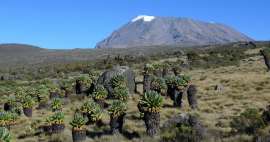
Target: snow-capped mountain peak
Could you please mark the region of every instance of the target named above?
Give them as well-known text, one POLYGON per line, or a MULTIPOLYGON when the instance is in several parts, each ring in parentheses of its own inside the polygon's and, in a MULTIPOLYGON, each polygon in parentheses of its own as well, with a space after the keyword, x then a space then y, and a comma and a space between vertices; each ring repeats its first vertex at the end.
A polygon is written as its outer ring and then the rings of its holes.
POLYGON ((156 18, 153 16, 144 15, 140 15, 138 16, 133 19, 132 18, 132 22, 134 22, 142 19, 143 20, 146 22, 150 22, 156 18))

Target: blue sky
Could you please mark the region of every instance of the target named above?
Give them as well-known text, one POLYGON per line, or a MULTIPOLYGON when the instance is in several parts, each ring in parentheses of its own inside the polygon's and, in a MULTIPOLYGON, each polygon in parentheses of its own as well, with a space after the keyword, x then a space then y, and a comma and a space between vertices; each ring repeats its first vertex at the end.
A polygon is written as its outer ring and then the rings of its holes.
POLYGON ((217 22, 229 25, 238 30, 257 40, 270 40, 270 0, 0 0, 0 43, 24 43, 36 45, 45 48, 56 48, 60 49, 75 48, 93 48, 97 42, 107 37, 110 33, 129 21, 134 17, 138 15, 170 16, 181 17, 187 17, 200 20, 217 22))

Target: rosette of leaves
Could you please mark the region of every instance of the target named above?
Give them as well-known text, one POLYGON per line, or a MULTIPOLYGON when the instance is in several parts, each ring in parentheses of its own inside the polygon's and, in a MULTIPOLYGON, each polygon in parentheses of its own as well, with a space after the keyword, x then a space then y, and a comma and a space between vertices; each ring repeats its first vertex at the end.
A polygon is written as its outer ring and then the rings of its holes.
POLYGON ((8 108, 7 107, 8 111, 9 111, 19 114, 21 114, 22 107, 20 102, 17 102, 16 98, 14 98, 16 97, 12 95, 5 98, 6 99, 6 103, 8 108))
POLYGON ((176 79, 175 86, 176 86, 178 90, 183 90, 188 84, 187 83, 183 78, 177 77, 176 79))
POLYGON ((152 64, 145 64, 144 69, 144 74, 149 74, 153 72, 154 68, 152 64))
POLYGON ((92 70, 88 72, 89 78, 93 81, 91 82, 95 82, 96 81, 98 76, 99 76, 99 73, 92 70))
POLYGON ((18 102, 22 102, 21 101, 26 95, 27 94, 26 89, 25 87, 19 87, 15 89, 15 97, 18 102))
POLYGON ((165 93, 167 89, 167 85, 165 80, 164 79, 159 77, 156 77, 152 80, 151 85, 151 89, 157 91, 161 93, 165 93))
POLYGON ((18 115, 16 113, 10 112, 0 112, 0 126, 3 127, 13 125, 15 124, 17 119, 18 119, 18 115))
POLYGON ((186 81, 187 84, 190 83, 191 79, 191 77, 187 75, 180 75, 181 79, 182 77, 184 81, 186 81))
POLYGON ((10 96, 5 96, 6 103, 11 106, 13 107, 16 106, 17 103, 16 98, 16 97, 12 95, 10 96))
POLYGON ((149 91, 145 93, 141 99, 140 98, 139 104, 143 110, 148 112, 152 112, 156 113, 161 111, 161 108, 163 104, 163 99, 161 95, 155 91, 149 91))
POLYGON ((84 128, 86 124, 88 121, 88 119, 79 113, 75 113, 73 120, 70 122, 70 124, 73 128, 75 130, 81 130, 86 129, 84 128))
POLYGON ((92 108, 91 112, 93 112, 89 114, 88 119, 92 122, 96 122, 102 119, 103 113, 103 112, 102 108, 98 105, 96 108, 92 108))
POLYGON ((97 120, 101 120, 103 112, 101 107, 99 106, 101 105, 99 105, 92 100, 90 100, 86 102, 81 106, 80 111, 88 117, 89 121, 94 122, 99 121, 97 120))
POLYGON ((5 142, 10 142, 11 140, 11 135, 8 129, 4 127, 0 127, 0 141, 5 142))
POLYGON ((114 87, 113 94, 116 99, 118 99, 122 101, 126 101, 128 98, 128 88, 126 87, 120 86, 115 88, 114 87))
POLYGON ((50 94, 51 93, 60 93, 60 90, 58 86, 54 84, 49 84, 48 86, 50 94))
POLYGON ((38 101, 37 90, 36 88, 32 87, 28 87, 26 91, 27 95, 29 95, 36 101, 38 101))
POLYGON ((76 78, 78 79, 75 80, 79 80, 82 84, 86 86, 90 86, 92 82, 91 78, 88 76, 83 75, 76 78))
POLYGON ((63 112, 58 112, 54 113, 51 117, 50 115, 47 119, 47 123, 48 122, 51 124, 64 124, 64 116, 65 116, 63 112))
POLYGON ((38 100, 39 102, 43 102, 43 103, 48 101, 49 99, 49 90, 45 85, 41 85, 37 88, 37 92, 38 100))
POLYGON ((31 108, 35 105, 35 101, 30 95, 26 95, 22 100, 22 107, 25 108, 31 108))
POLYGON ((107 90, 105 89, 103 85, 97 85, 95 88, 93 93, 92 96, 95 100, 103 100, 107 98, 108 94, 107 90))
POLYGON ((115 118, 120 116, 124 114, 126 112, 127 108, 127 106, 125 102, 118 100, 117 100, 113 101, 113 102, 108 110, 108 111, 111 116, 111 117, 115 118))
POLYGON ((58 98, 54 98, 52 102, 51 107, 53 111, 57 111, 62 110, 63 106, 63 104, 62 100, 58 98))
POLYGON ((62 80, 61 83, 61 85, 60 85, 62 89, 68 92, 72 92, 73 88, 73 85, 71 80, 62 80))
POLYGON ((80 107, 80 111, 83 113, 92 113, 92 108, 94 108, 100 105, 96 104, 93 100, 89 100, 87 101, 80 107))
POLYGON ((154 70, 158 70, 162 69, 163 65, 162 67, 162 64, 158 63, 155 63, 152 65, 154 70))
POLYGON ((124 87, 126 86, 126 80, 124 76, 122 75, 116 75, 112 77, 111 80, 111 84, 113 88, 117 87, 121 87, 119 86, 124 87))
POLYGON ((165 81, 168 87, 169 86, 173 88, 174 87, 176 83, 176 78, 177 80, 176 76, 167 76, 165 79, 165 81))

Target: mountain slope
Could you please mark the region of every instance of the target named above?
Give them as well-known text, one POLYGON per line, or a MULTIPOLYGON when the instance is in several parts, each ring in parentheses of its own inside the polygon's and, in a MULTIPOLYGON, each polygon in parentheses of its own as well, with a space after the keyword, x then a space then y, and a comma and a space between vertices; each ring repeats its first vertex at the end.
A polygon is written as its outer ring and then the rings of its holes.
POLYGON ((138 16, 125 25, 119 29, 115 31, 107 38, 97 44, 95 48, 124 48, 133 47, 150 46, 163 45, 176 46, 174 45, 183 46, 207 45, 210 44, 221 44, 233 42, 244 41, 248 41, 252 40, 252 39, 228 26, 222 24, 210 23, 200 21, 187 18, 164 17, 144 16, 138 16))

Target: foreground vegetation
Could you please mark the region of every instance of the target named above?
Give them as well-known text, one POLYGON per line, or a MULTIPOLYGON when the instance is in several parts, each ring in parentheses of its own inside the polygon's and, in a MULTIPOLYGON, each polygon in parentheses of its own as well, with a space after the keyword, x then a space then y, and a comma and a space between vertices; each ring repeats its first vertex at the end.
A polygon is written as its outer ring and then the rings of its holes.
MULTIPOLYGON (((244 49, 240 48, 196 50, 197 51, 188 51, 182 56, 153 57, 146 62, 153 63, 153 68, 159 68, 160 65, 170 68, 174 71, 174 77, 158 77, 160 73, 159 71, 154 72, 145 70, 144 63, 128 62, 134 69, 137 75, 136 80, 141 82, 146 73, 156 76, 149 89, 144 90, 142 86, 138 85, 138 92, 134 94, 127 93, 124 79, 120 76, 113 78, 112 82, 114 90, 113 94, 109 94, 102 86, 96 86, 92 93, 76 93, 74 86, 78 80, 81 83, 83 92, 87 86, 90 87, 104 69, 109 68, 117 64, 125 65, 121 59, 112 60, 104 65, 108 67, 97 68, 93 65, 91 68, 79 65, 78 69, 66 71, 59 69, 57 75, 45 74, 40 74, 40 77, 20 80, 2 80, 0 92, 5 99, 1 99, 1 104, 6 111, 2 111, 0 121, 1 127, 6 127, 10 131, 3 130, 8 140, 10 134, 12 137, 12 141, 70 141, 74 140, 99 141, 174 141, 178 138, 190 140, 190 136, 194 136, 195 130, 188 124, 184 124, 180 126, 172 128, 171 131, 164 129, 158 130, 166 121, 179 114, 191 114, 200 120, 203 126, 207 129, 209 136, 200 140, 207 141, 253 141, 258 136, 262 137, 268 136, 270 127, 268 125, 269 115, 266 108, 270 103, 270 95, 269 74, 266 70, 263 59, 259 54, 260 47, 244 49), (183 99, 181 103, 175 99, 171 99, 168 95, 167 89, 176 87, 182 90, 181 86, 185 86, 185 80, 190 80, 187 76, 191 77, 191 83, 197 86, 197 98, 198 102, 193 106, 189 106, 187 96, 183 94, 183 99), (187 75, 177 79, 178 73, 187 75), (59 85, 54 84, 55 79, 59 85), (143 109, 138 108, 138 103, 143 109), (155 119, 150 121, 150 117, 155 119), (176 135, 180 133, 186 135, 176 135)), ((98 61, 96 65, 100 66, 98 61)))

